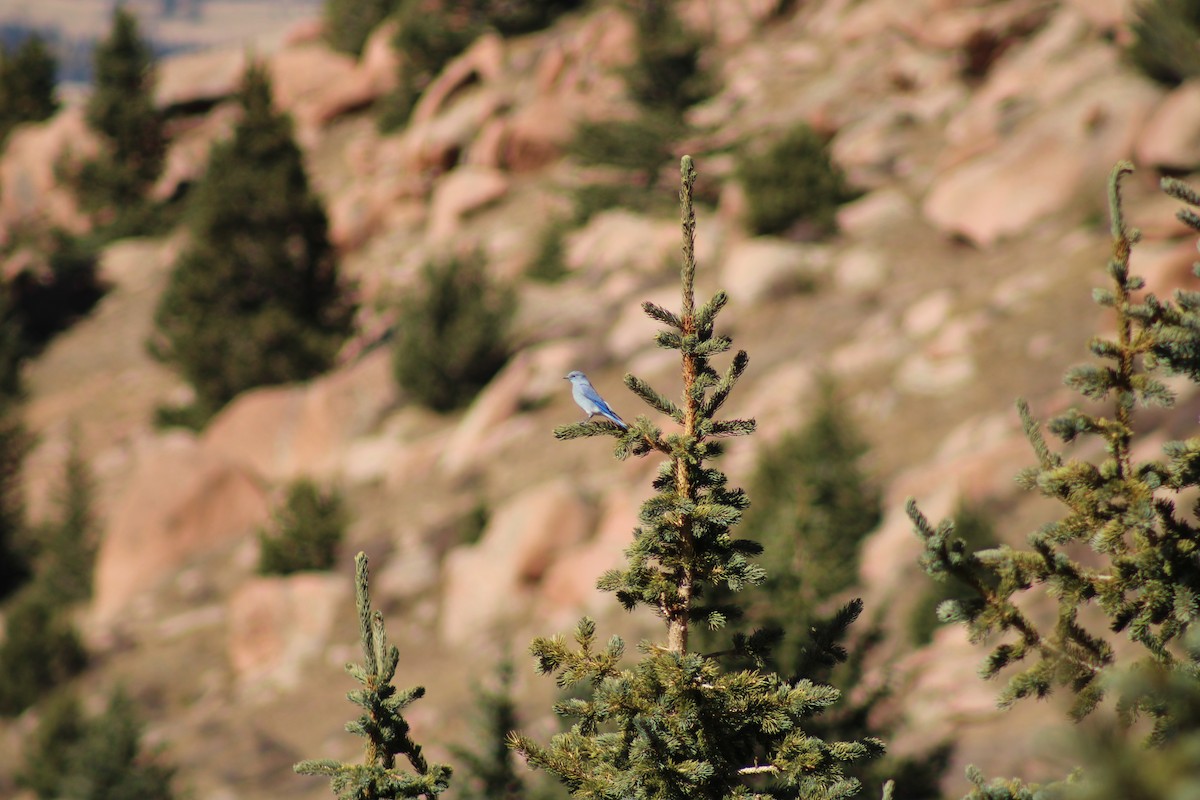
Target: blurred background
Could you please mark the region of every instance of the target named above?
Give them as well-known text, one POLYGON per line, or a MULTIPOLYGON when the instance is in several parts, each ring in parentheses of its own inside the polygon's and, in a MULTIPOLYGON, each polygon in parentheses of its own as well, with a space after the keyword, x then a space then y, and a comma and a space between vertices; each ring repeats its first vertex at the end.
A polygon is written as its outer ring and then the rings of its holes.
MULTIPOLYGON (((845 664, 808 675, 844 690, 843 708, 822 722, 830 736, 881 736, 890 756, 860 772, 870 798, 893 776, 903 798, 960 797, 966 764, 1033 779, 1063 776, 1074 763, 1057 747, 1070 733, 1058 699, 997 710, 998 685, 976 677, 984 652, 933 612, 960 590, 925 577, 903 501, 915 495, 931 519, 953 517, 972 546, 1016 543, 1060 512, 1013 481, 1034 459, 1013 405, 1022 396, 1042 420, 1080 401, 1061 378, 1113 319, 1091 300, 1110 254, 1105 181, 1118 159, 1133 160, 1125 211, 1145 235, 1132 263, 1157 295, 1194 287, 1195 244, 1156 182, 1200 170, 1200 14, 1186 3, 1109 0, 471 0, 0 1, 0 271, 4 284, 0 342, 0 797, 76 797, 83 763, 113 763, 137 797, 328 797, 326 782, 292 773, 300 758, 358 759, 344 664, 359 657, 352 577, 355 551, 371 556, 373 598, 402 654, 397 684, 427 686, 408 719, 433 758, 458 764, 454 797, 565 797, 562 789, 491 751, 513 723, 542 741, 556 731, 554 682, 535 674, 526 650, 533 635, 568 634, 584 613, 598 618, 601 635, 656 636, 657 623, 593 587, 621 559, 658 466, 655 457, 616 460, 604 440, 556 441, 554 427, 581 419, 562 376, 580 368, 623 418, 661 417, 622 386, 628 372, 674 397, 681 381, 675 354, 657 347, 642 301, 679 308, 679 156, 696 158, 698 293, 730 292, 720 323, 751 363, 725 410, 758 420, 756 435, 729 442, 720 466, 752 499, 740 534, 763 542, 770 582, 741 596, 751 622, 790 630, 774 668, 792 676, 805 661, 793 642, 853 597, 864 600, 845 664)), ((1138 418, 1144 448, 1190 434, 1200 405, 1193 385, 1176 382, 1177 405, 1138 418)))

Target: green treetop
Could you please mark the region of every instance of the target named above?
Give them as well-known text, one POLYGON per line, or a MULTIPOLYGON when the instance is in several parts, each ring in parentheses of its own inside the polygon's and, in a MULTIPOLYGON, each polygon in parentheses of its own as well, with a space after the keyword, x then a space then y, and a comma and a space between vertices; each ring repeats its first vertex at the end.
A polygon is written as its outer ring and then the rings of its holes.
POLYGON ((363 688, 351 691, 346 697, 364 710, 359 718, 346 724, 346 730, 366 739, 364 761, 360 764, 347 764, 328 759, 308 760, 296 764, 294 768, 300 774, 329 776, 335 793, 344 800, 382 800, 386 798, 435 798, 448 787, 451 771, 448 766, 427 762, 421 747, 410 738, 408 724, 401 713, 412 702, 424 696, 424 688, 419 686, 401 692, 392 683, 399 660, 398 648, 388 644, 382 614, 371 610, 368 582, 367 556, 360 551, 356 557, 356 603, 359 614, 360 634, 364 657, 364 664, 347 664, 346 669, 363 688), (414 772, 401 771, 397 766, 397 755, 405 756, 414 772))
MULTIPOLYGON (((1134 457, 1135 410, 1147 406, 1171 407, 1175 398, 1161 378, 1178 372, 1200 382, 1200 292, 1176 292, 1173 302, 1141 294, 1144 280, 1130 274, 1129 256, 1140 235, 1124 224, 1119 183, 1133 168, 1124 162, 1113 171, 1109 186, 1114 250, 1107 269, 1113 287, 1094 291, 1096 301, 1116 313, 1116 338, 1093 338, 1089 350, 1103 362, 1070 369, 1065 381, 1090 400, 1108 405, 1106 412, 1072 409, 1049 422, 1049 430, 1066 443, 1095 438, 1106 453, 1097 463, 1053 452, 1024 401, 1018 408, 1038 463, 1019 474, 1020 484, 1066 506, 1064 515, 1029 534, 1027 550, 1003 546, 971 553, 948 522, 934 528, 910 501, 908 510, 926 547, 921 563, 933 577, 952 577, 976 589, 974 598, 943 601, 938 616, 967 625, 972 641, 996 640, 981 672, 990 679, 1007 668, 1009 679, 999 698, 1002 706, 1064 688, 1074 695, 1071 713, 1077 720, 1093 712, 1107 693, 1116 694, 1116 707, 1126 724, 1144 713, 1155 722, 1150 743, 1162 744, 1179 732, 1177 714, 1190 712, 1165 701, 1166 696, 1144 691, 1144 683, 1117 680, 1124 670, 1178 677, 1194 684, 1200 674, 1200 649, 1185 647, 1185 636, 1200 612, 1200 536, 1193 493, 1200 484, 1200 436, 1165 444, 1160 458, 1141 460, 1134 457), (1052 625, 1041 625, 1022 598, 1031 591, 1053 599, 1058 616, 1052 625), (1181 514, 1177 500, 1188 502, 1181 514), (1130 641, 1118 646, 1119 634, 1130 641)), ((1200 195, 1175 180, 1166 180, 1165 191, 1193 206, 1200 206, 1200 195)), ((1187 224, 1200 231, 1200 217, 1188 209, 1178 215, 1187 224)))
POLYGON ((110 36, 98 44, 94 53, 94 89, 87 102, 85 113, 88 126, 101 137, 104 150, 98 159, 84 164, 74 180, 83 206, 105 226, 127 220, 132 232, 144 226, 145 220, 134 213, 147 207, 145 192, 161 173, 166 147, 163 118, 153 105, 154 65, 151 47, 140 37, 136 17, 119 4, 115 6, 110 36))
MULTIPOLYGON (((557 703, 555 712, 578 721, 544 746, 515 733, 510 742, 533 766, 553 773, 576 797, 627 800, 775 797, 834 798, 853 796, 859 784, 844 773, 845 765, 882 752, 878 740, 828 743, 806 733, 805 722, 838 700, 838 690, 803 679, 790 682, 762 667, 728 672, 716 658, 689 650, 689 630, 695 623, 721 628, 726 615, 705 605, 705 593, 720 584, 736 590, 763 581, 764 571, 750 560, 762 549, 757 543, 730 535, 748 502, 742 490, 728 488, 724 474, 706 463, 721 453, 721 437, 751 434, 754 421, 716 417, 747 365, 747 354, 739 351, 722 374, 713 369, 709 359, 731 349, 731 339, 714 333, 715 318, 729 298, 723 291, 697 308, 693 296, 695 219, 691 200, 695 174, 690 156, 682 159, 682 307, 679 314, 648 302, 642 305, 648 315, 668 328, 655 335, 658 345, 681 352, 683 392, 677 404, 634 376, 626 375, 626 386, 677 427, 666 433, 647 416, 639 417, 626 432, 606 422, 565 425, 554 430, 557 439, 615 436, 617 458, 656 452, 667 457, 653 485, 657 493, 644 503, 626 566, 603 575, 598 586, 615 594, 626 610, 648 605, 664 623, 663 640, 639 645, 640 661, 622 668, 625 644, 618 636, 597 644, 595 622, 585 618, 576 629, 574 647, 561 636, 536 639, 531 647, 539 672, 556 674, 559 687, 580 687, 586 696, 557 703)), ((731 655, 763 651, 758 637, 737 635, 731 655)))
POLYGON ((57 62, 39 35, 35 34, 27 37, 14 54, 0 53, 0 143, 4 140, 13 127, 20 123, 44 120, 53 115, 59 106, 55 96, 57 62))
POLYGON ((340 277, 327 233, 328 221, 320 200, 310 189, 301 153, 293 138, 291 118, 272 109, 270 80, 264 68, 251 63, 245 74, 240 96, 243 113, 231 140, 214 145, 205 176, 194 192, 189 211, 190 244, 177 261, 155 316, 157 334, 150 347, 155 356, 176 366, 195 389, 194 421, 202 421, 242 391, 257 386, 307 379, 329 368, 350 331, 355 307, 340 277))

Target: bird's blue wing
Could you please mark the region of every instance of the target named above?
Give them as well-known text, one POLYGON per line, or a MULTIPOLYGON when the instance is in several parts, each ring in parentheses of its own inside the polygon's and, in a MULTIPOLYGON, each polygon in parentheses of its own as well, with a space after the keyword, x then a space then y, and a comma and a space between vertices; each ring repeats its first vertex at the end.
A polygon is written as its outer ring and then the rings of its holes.
POLYGON ((602 414, 607 417, 615 423, 622 427, 626 427, 625 423, 621 419, 598 394, 590 384, 583 388, 583 393, 590 401, 594 403, 602 414))

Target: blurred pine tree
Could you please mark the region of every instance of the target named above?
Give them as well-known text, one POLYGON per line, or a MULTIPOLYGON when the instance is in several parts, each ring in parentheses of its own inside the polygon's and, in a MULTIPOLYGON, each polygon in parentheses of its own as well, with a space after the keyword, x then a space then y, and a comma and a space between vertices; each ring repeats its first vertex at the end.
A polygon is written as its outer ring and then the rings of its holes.
POLYGON ((152 355, 178 368, 195 390, 195 404, 165 421, 188 421, 197 427, 240 392, 253 387, 308 379, 328 369, 351 330, 356 305, 340 277, 328 234, 327 217, 318 197, 310 189, 301 153, 293 138, 291 118, 273 109, 268 75, 264 67, 252 63, 246 70, 240 95, 242 115, 231 140, 214 145, 204 178, 195 190, 189 209, 190 243, 177 260, 155 315, 156 332, 149 345, 152 355))

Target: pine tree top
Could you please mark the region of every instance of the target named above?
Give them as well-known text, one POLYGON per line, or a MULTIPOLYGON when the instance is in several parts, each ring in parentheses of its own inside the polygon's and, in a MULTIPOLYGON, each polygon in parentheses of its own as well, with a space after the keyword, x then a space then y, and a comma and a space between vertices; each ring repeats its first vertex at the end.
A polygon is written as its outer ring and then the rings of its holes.
MULTIPOLYGON (((805 721, 838 701, 838 690, 802 679, 792 683, 765 669, 726 670, 716 658, 689 651, 689 627, 697 621, 720 627, 725 618, 703 604, 704 593, 719 584, 735 589, 763 581, 763 570, 751 560, 762 547, 730 534, 748 503, 743 491, 727 487, 725 475, 707 463, 722 452, 720 438, 753 433, 755 421, 717 417, 749 361, 744 351, 737 352, 721 373, 710 361, 731 349, 731 339, 715 332, 715 319, 729 297, 722 291, 698 307, 695 301, 695 219, 691 195, 696 173, 690 156, 681 163, 682 292, 680 313, 646 302, 642 310, 666 327, 655 336, 659 346, 680 351, 683 392, 676 402, 635 376, 625 375, 625 385, 652 409, 670 419, 668 431, 643 414, 624 430, 607 423, 585 423, 556 427, 554 435, 561 440, 612 435, 617 458, 656 453, 667 456, 653 484, 656 493, 644 503, 625 566, 603 575, 598 587, 613 592, 624 607, 650 606, 665 623, 663 639, 638 645, 639 661, 624 667, 625 643, 617 636, 598 644, 594 621, 584 618, 576 628, 573 644, 560 636, 536 639, 531 647, 539 673, 554 673, 560 688, 579 686, 591 696, 559 702, 554 711, 577 721, 545 746, 514 732, 509 741, 533 766, 554 773, 576 797, 612 800, 850 797, 860 786, 844 772, 847 764, 881 753, 880 741, 826 742, 805 732, 805 721)), ((740 638, 742 654, 767 644, 754 635, 740 638)))
POLYGON ((344 800, 382 800, 386 798, 435 798, 448 787, 452 770, 447 765, 427 762, 420 746, 411 739, 408 724, 401 712, 414 701, 424 696, 423 686, 400 690, 392 684, 399 661, 399 649, 388 643, 382 614, 371 609, 368 581, 368 560, 363 552, 356 555, 356 605, 359 613, 360 637, 364 659, 362 664, 346 664, 346 671, 363 687, 347 693, 348 700, 364 709, 360 716, 346 725, 346 730, 365 739, 363 764, 350 764, 328 759, 308 760, 297 763, 293 768, 300 774, 330 776, 334 793, 344 800), (412 768, 411 772, 397 767, 397 756, 403 756, 412 768))

